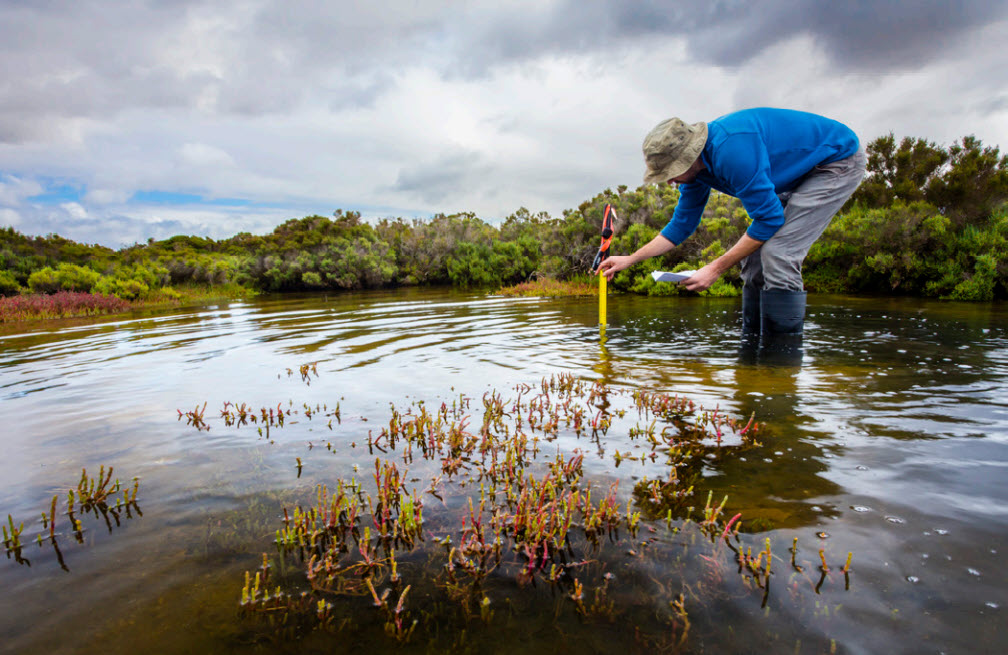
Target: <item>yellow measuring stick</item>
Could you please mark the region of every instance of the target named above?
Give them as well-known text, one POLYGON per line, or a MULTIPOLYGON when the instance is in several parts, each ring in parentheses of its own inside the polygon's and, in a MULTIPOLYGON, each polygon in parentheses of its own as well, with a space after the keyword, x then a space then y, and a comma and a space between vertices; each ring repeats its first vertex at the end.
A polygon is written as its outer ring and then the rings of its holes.
POLYGON ((607 325, 607 308, 606 304, 607 298, 607 280, 605 274, 599 274, 599 321, 600 325, 607 325))
MULTIPOLYGON (((615 211, 610 204, 606 204, 603 212, 602 225, 602 238, 600 247, 592 264, 591 271, 597 271, 599 266, 609 255, 609 248, 613 235, 613 220, 615 217, 615 211)), ((605 275, 599 272, 599 323, 603 326, 607 324, 606 308, 607 282, 605 275)))

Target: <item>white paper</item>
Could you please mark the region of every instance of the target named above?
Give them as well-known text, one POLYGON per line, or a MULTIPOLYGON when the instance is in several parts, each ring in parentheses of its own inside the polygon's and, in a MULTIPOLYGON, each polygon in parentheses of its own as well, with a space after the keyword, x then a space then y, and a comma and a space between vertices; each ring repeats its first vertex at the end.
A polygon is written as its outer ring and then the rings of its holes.
POLYGON ((654 281, 659 282, 680 282, 687 279, 696 273, 695 269, 685 271, 674 272, 653 271, 652 274, 654 281))

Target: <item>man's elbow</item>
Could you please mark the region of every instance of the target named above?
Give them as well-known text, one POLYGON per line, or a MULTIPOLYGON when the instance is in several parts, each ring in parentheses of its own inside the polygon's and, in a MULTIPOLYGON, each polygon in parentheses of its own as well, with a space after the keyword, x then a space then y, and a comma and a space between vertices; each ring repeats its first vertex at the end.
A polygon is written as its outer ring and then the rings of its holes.
POLYGON ((774 236, 783 224, 783 216, 779 221, 761 222, 754 221, 746 231, 746 235, 752 239, 761 242, 765 242, 774 236))

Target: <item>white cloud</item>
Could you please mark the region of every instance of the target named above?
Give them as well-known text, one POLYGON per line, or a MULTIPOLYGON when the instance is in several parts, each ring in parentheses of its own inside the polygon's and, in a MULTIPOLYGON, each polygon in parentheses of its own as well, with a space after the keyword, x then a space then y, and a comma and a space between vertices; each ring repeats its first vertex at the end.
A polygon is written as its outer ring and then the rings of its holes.
POLYGON ((5 226, 17 228, 21 226, 22 219, 19 213, 12 209, 0 207, 0 226, 5 226))
POLYGON ((10 207, 22 204, 26 198, 40 194, 43 190, 42 185, 36 181, 7 174, 0 174, 0 206, 6 206, 10 207))
POLYGON ((179 154, 182 164, 191 166, 202 167, 207 167, 230 166, 234 165, 234 159, 226 152, 220 148, 201 143, 187 143, 179 148, 179 154))
POLYGON ((66 203, 61 203, 60 207, 70 219, 78 221, 89 218, 87 210, 83 206, 76 202, 68 202, 66 203))
POLYGON ((124 189, 114 189, 99 188, 95 189, 89 189, 82 200, 89 205, 98 207, 125 203, 129 198, 131 194, 124 189))

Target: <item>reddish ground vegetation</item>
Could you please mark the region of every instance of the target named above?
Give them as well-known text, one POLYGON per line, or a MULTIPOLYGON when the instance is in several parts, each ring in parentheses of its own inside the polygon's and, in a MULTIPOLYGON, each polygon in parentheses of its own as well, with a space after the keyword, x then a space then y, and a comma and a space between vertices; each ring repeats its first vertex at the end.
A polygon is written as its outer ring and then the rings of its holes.
POLYGON ((59 318, 77 316, 89 316, 121 312, 131 308, 130 303, 117 297, 98 294, 63 291, 49 295, 41 294, 22 295, 7 297, 0 297, 0 323, 43 318, 59 318))

